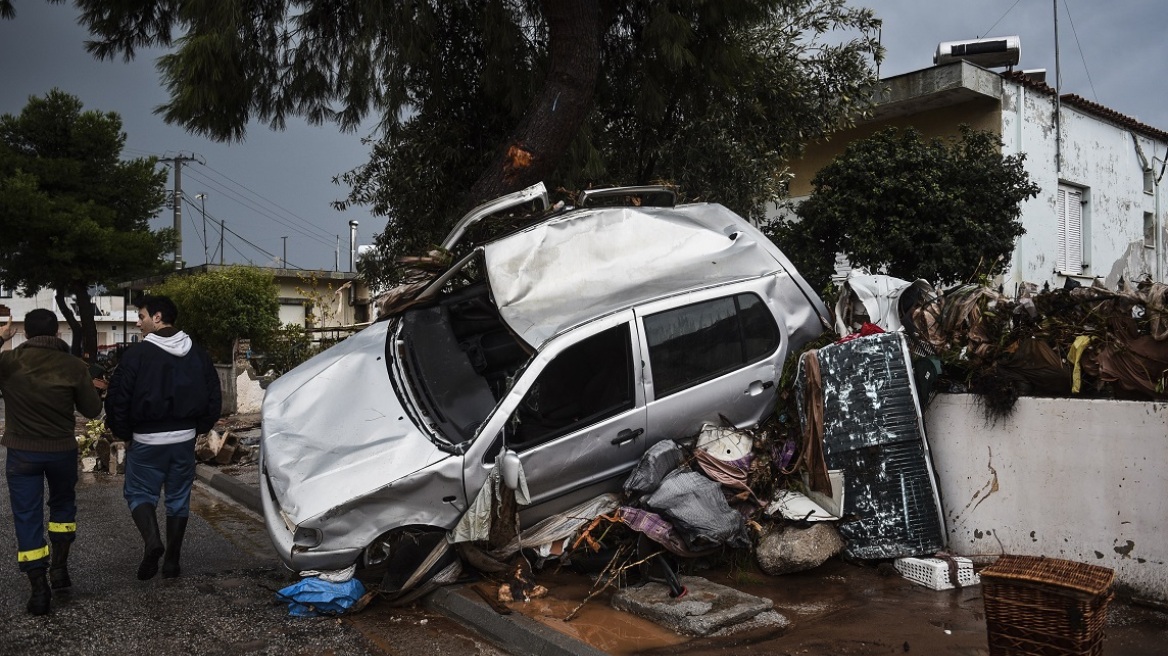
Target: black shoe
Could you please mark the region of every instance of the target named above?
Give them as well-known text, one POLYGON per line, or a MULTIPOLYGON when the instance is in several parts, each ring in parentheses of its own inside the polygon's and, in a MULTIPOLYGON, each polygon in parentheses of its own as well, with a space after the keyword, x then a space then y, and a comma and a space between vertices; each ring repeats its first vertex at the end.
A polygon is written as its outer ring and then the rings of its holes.
POLYGON ((162 566, 162 578, 177 578, 181 572, 180 561, 181 549, 188 520, 188 517, 178 517, 166 516, 166 548, 162 566))
POLYGON ((153 504, 140 504, 133 509, 132 518, 142 537, 144 545, 143 558, 138 569, 137 576, 138 580, 147 580, 153 578, 158 571, 159 559, 163 556, 165 549, 161 540, 153 504))
POLYGON ((31 594, 26 608, 28 613, 35 616, 40 616, 48 614, 50 610, 52 593, 46 574, 46 570, 43 566, 27 572, 31 587, 31 594))
POLYGON ((70 552, 71 542, 52 542, 50 551, 51 559, 48 575, 52 590, 62 590, 70 588, 72 586, 67 566, 68 557, 70 552))

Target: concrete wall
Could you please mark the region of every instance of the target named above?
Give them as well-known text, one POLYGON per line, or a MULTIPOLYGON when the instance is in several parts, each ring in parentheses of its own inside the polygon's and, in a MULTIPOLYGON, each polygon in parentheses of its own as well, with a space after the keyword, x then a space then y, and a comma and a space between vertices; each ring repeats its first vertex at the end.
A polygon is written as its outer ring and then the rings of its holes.
POLYGON ((1168 490, 1168 403, 1070 399, 1020 398, 1012 417, 988 425, 981 407, 971 395, 938 395, 926 412, 926 428, 940 487, 951 550, 972 557, 1009 553, 1064 558, 1114 568, 1118 582, 1142 596, 1168 601, 1168 542, 1165 538, 1168 490))
POLYGON ((893 127, 900 128, 915 127, 926 141, 937 137, 945 140, 960 138, 960 124, 968 124, 976 129, 997 132, 1001 124, 998 102, 985 98, 976 98, 950 107, 927 110, 907 116, 894 116, 869 122, 835 134, 827 141, 808 145, 802 157, 790 164, 791 181, 789 188, 789 197, 797 202, 805 199, 812 191, 811 180, 818 171, 844 152, 851 142, 867 138, 882 130, 893 127))

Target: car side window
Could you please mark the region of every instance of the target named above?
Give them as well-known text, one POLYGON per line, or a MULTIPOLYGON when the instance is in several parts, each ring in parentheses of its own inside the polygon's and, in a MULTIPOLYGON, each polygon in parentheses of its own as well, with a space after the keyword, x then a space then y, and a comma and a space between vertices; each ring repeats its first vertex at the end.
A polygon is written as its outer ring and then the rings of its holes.
POLYGON ((779 332, 773 317, 763 301, 757 295, 744 293, 689 305, 646 316, 644 323, 656 398, 664 397, 762 359, 773 352, 779 346, 779 332))
POLYGON ((629 324, 622 324, 589 337, 563 351, 545 367, 520 403, 508 427, 508 445, 519 451, 580 429, 634 407, 635 399, 630 330, 629 324))

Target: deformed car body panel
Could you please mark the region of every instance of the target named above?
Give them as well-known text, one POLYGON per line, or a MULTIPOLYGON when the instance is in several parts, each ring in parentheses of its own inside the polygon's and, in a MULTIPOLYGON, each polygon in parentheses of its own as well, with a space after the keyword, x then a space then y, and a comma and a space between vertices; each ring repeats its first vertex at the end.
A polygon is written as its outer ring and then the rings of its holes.
MULTIPOLYGON (((504 320, 525 342, 537 348, 554 335, 583 322, 653 298, 774 273, 795 271, 772 244, 747 222, 723 206, 715 204, 692 204, 669 208, 605 208, 576 211, 541 223, 483 247, 492 294, 504 320)), ((825 318, 829 313, 817 297, 799 288, 800 279, 791 286, 801 296, 791 309, 809 307, 825 318)))
POLYGON ((266 391, 263 407, 262 462, 267 484, 271 486, 288 521, 299 524, 451 456, 439 448, 410 420, 392 389, 384 356, 389 322, 379 322, 340 343, 274 381, 266 391))

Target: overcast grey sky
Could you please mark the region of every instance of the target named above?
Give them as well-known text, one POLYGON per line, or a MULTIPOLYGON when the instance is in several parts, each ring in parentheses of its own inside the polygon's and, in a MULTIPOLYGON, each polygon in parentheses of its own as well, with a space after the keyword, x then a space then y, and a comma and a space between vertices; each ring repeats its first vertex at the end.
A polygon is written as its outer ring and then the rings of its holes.
MULTIPOLYGON (((205 192, 208 254, 218 248, 218 220, 253 245, 227 234, 226 261, 272 264, 282 257, 286 238, 288 263, 298 267, 332 269, 337 235, 341 241, 341 269, 347 269, 348 220, 359 220, 359 242, 367 243, 386 223, 358 208, 339 214, 328 205, 348 190, 332 183, 332 177, 364 162, 368 151, 359 142, 360 134, 342 134, 332 125, 313 127, 291 120, 287 131, 275 132, 259 124, 250 127, 245 143, 226 145, 189 135, 180 128, 167 125, 151 111, 166 99, 153 63, 159 52, 141 51, 134 62, 94 61, 83 49, 86 32, 76 25, 77 10, 67 4, 51 5, 43 0, 17 1, 17 18, 0 22, 0 113, 18 113, 31 95, 43 95, 55 86, 80 98, 87 109, 119 112, 128 136, 126 156, 198 154, 207 164, 188 163, 183 170, 183 188, 188 199, 205 192)), ((1063 93, 1075 93, 1158 128, 1168 130, 1168 89, 1160 68, 1168 59, 1168 41, 1162 34, 1168 22, 1168 3, 1163 0, 1059 0, 1059 43, 1063 93)), ((873 7, 884 22, 882 37, 888 54, 880 72, 883 77, 929 67, 938 42, 990 36, 1021 36, 1021 69, 1047 68, 1049 84, 1055 82, 1054 0, 852 0, 854 4, 873 7)), ((204 262, 203 223, 198 201, 183 208, 184 259, 193 265, 204 262)), ((155 225, 171 225, 169 211, 155 225)))

